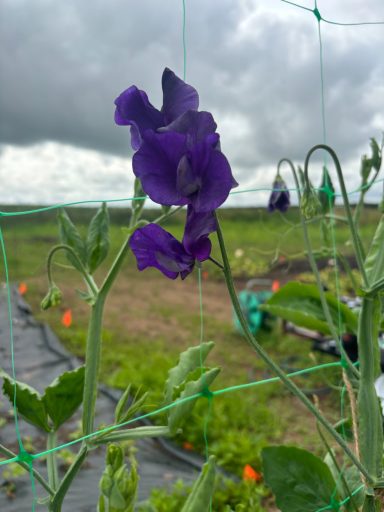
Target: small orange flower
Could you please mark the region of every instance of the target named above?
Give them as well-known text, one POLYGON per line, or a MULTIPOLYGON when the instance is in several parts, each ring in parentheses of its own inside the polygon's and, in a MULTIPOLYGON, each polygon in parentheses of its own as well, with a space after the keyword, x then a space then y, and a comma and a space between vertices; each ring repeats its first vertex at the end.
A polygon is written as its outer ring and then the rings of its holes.
POLYGON ((278 280, 274 280, 271 287, 272 292, 277 292, 280 288, 280 282, 278 280))
POLYGON ((262 474, 256 471, 251 465, 247 464, 246 464, 243 469, 243 480, 245 481, 249 481, 260 482, 262 479, 262 474))
POLYGON ((72 322, 72 314, 71 309, 67 309, 62 316, 62 320, 61 321, 64 326, 64 327, 68 328, 71 326, 72 322))
POLYGON ((18 291, 20 295, 25 295, 27 291, 28 288, 26 283, 25 282, 21 282, 18 287, 18 291))
POLYGON ((192 451, 194 448, 193 444, 187 441, 185 441, 182 446, 183 446, 183 449, 190 451, 192 451))
POLYGON ((203 271, 202 274, 202 278, 204 281, 208 280, 209 275, 208 271, 203 271))

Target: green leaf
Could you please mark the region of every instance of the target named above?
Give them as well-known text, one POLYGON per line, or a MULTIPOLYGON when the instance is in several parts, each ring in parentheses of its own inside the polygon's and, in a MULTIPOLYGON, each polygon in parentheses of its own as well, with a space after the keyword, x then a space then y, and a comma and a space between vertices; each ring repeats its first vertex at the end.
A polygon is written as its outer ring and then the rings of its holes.
MULTIPOLYGON (((189 397, 202 392, 204 389, 208 388, 220 372, 220 368, 214 368, 202 374, 198 380, 188 382, 179 397, 180 399, 189 397)), ((172 434, 176 433, 176 432, 183 421, 191 412, 198 398, 198 397, 179 404, 169 410, 168 425, 172 434)))
POLYGON ((51 430, 48 423, 48 417, 45 405, 39 392, 35 389, 27 384, 16 381, 0 369, 0 375, 3 379, 3 389, 4 393, 9 399, 12 404, 14 403, 14 392, 16 386, 16 407, 18 412, 26 421, 47 432, 51 430))
POLYGON ((374 138, 370 138, 370 145, 372 153, 371 161, 373 166, 377 172, 379 171, 381 166, 382 160, 382 148, 380 148, 377 142, 374 138))
POLYGON ((262 457, 265 481, 272 490, 278 507, 282 512, 306 512, 318 510, 331 504, 332 498, 338 499, 334 494, 336 484, 329 468, 322 460, 305 450, 294 447, 282 446, 275 446, 262 449, 262 457))
POLYGON ((372 285, 381 278, 383 277, 384 273, 384 253, 383 249, 384 243, 384 215, 382 215, 373 238, 367 255, 364 263, 364 267, 366 272, 369 284, 372 285))
POLYGON ((141 396, 139 396, 140 391, 138 390, 135 395, 132 399, 131 404, 128 404, 130 397, 131 387, 131 383, 122 395, 116 406, 115 411, 115 423, 118 424, 123 423, 127 421, 135 415, 140 409, 143 405, 148 396, 148 393, 145 393, 141 396))
MULTIPOLYGON (((81 261, 85 266, 86 262, 86 249, 85 244, 78 231, 70 219, 68 215, 64 209, 61 209, 58 214, 59 232, 59 236, 61 243, 70 246, 75 252, 81 261)), ((66 254, 67 258, 72 265, 77 269, 81 271, 80 265, 78 263, 75 257, 67 251, 66 254)))
POLYGON ((42 398, 48 413, 53 422, 56 431, 64 422, 70 418, 81 404, 83 395, 84 379, 84 365, 74 370, 66 372, 62 374, 57 378, 46 388, 44 396, 42 398))
POLYGON ((189 373, 202 366, 214 345, 213 341, 202 343, 197 346, 188 348, 187 350, 181 353, 177 366, 171 369, 168 374, 168 378, 165 385, 165 404, 171 403, 173 399, 174 389, 182 384, 186 379, 189 373))
POLYGON ((362 506, 364 499, 364 489, 355 494, 357 495, 351 496, 354 491, 360 487, 362 483, 359 472, 355 466, 342 469, 342 477, 340 474, 330 454, 328 452, 324 459, 324 461, 329 468, 336 483, 341 502, 348 498, 350 499, 344 505, 346 512, 355 512, 362 506))
POLYGON ((108 253, 110 244, 109 239, 109 216, 106 203, 102 203, 101 207, 92 219, 89 225, 86 244, 87 264, 89 270, 91 274, 95 271, 104 260, 108 253))
MULTIPOLYGON (((331 334, 325 318, 321 303, 319 291, 316 285, 294 282, 290 282, 277 292, 264 304, 259 306, 259 309, 281 317, 288 321, 300 326, 327 334, 331 334)), ((340 329, 339 334, 347 332, 356 334, 357 330, 357 316, 345 305, 341 303, 330 293, 325 293, 326 300, 336 329, 340 329)))
POLYGON ((195 482, 189 495, 183 507, 181 512, 206 512, 210 510, 210 505, 214 490, 216 472, 215 463, 215 459, 212 455, 204 465, 198 478, 195 482))

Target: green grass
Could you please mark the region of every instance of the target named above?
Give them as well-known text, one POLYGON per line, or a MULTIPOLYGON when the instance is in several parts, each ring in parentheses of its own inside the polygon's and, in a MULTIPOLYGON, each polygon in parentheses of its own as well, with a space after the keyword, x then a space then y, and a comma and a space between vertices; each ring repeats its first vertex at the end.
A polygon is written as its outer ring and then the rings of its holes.
MULTIPOLYGON (((108 384, 123 389, 130 383, 150 392, 147 410, 152 410, 160 405, 168 370, 176 364, 180 352, 199 343, 200 321, 196 276, 189 276, 185 282, 170 282, 154 269, 139 274, 130 255, 107 304, 103 336, 103 359, 100 378, 108 384)), ((210 453, 216 454, 222 466, 241 477, 244 464, 251 464, 256 470, 261 471, 260 451, 268 443, 289 443, 306 447, 317 453, 322 452, 314 421, 297 401, 278 384, 269 385, 222 395, 214 399, 212 410, 208 411, 208 401, 201 399, 176 440, 182 444, 187 442, 202 454, 206 448, 203 433, 206 422, 210 453)), ((81 280, 74 271, 62 266, 68 264, 63 257, 58 257, 53 279, 64 291, 63 304, 59 308, 42 313, 38 307, 47 289, 45 262, 50 247, 58 242, 54 211, 40 214, 2 219, 11 281, 16 282, 25 281, 29 287, 26 297, 38 319, 49 323, 69 350, 80 357, 84 356, 88 314, 88 305, 81 301, 74 289, 83 287, 81 280), (61 324, 61 315, 68 306, 73 310, 74 324, 68 329, 61 324)), ((285 216, 268 214, 264 209, 221 209, 220 214, 231 260, 237 277, 254 277, 270 268, 279 242, 282 246, 280 255, 287 259, 304 254, 301 231, 297 228, 298 212, 294 208, 285 216)), ((210 277, 203 283, 204 317, 204 340, 214 340, 216 345, 208 361, 209 366, 219 365, 222 369, 213 389, 217 389, 271 377, 244 339, 233 328, 230 305, 218 268, 208 263, 203 266, 210 277)), ((260 332, 260 341, 274 358, 281 363, 287 362, 296 369, 332 360, 324 355, 311 354, 309 341, 283 335, 278 323, 271 332, 260 332), (294 361, 287 361, 288 356, 294 356, 294 361)), ((124 230, 129 218, 129 211, 115 208, 111 213, 111 249, 108 259, 95 277, 99 282, 126 235, 124 230)), ((295 379, 307 390, 339 384, 340 372, 333 370, 295 379)), ((363 217, 361 232, 364 243, 368 243, 379 215, 376 209, 367 209, 363 217)), ((340 406, 337 392, 320 398, 322 408, 332 420, 338 420, 340 406)), ((71 216, 78 222, 83 233, 94 211, 83 208, 68 209, 71 216)), ((351 253, 346 225, 338 222, 336 233, 337 246, 347 254, 351 253)), ((166 225, 176 236, 182 236, 183 216, 178 214, 166 225)), ((310 224, 310 234, 315 247, 321 248, 321 232, 318 224, 310 224)), ((214 254, 219 259, 216 244, 214 240, 214 254)), ((149 212, 151 218, 158 212, 149 212)))

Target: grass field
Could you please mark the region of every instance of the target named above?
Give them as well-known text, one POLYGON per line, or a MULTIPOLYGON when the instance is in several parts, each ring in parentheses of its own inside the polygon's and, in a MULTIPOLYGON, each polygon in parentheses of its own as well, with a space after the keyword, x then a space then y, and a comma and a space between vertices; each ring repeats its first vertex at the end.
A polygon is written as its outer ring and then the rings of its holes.
MULTIPOLYGON (((169 281, 156 270, 138 271, 130 254, 107 302, 103 336, 102 380, 106 383, 123 389, 130 383, 150 392, 148 411, 161 404, 163 387, 169 369, 176 364, 180 352, 189 346, 198 344, 200 340, 199 296, 196 275, 192 274, 184 281, 169 281)), ((318 453, 322 452, 314 421, 295 398, 291 397, 280 385, 275 384, 216 397, 208 419, 209 452, 216 454, 221 465, 241 477, 245 463, 260 471, 260 449, 270 443, 296 444, 318 453)), ((25 297, 37 318, 51 325, 68 349, 80 357, 84 355, 88 313, 88 305, 81 300, 75 290, 84 288, 75 271, 66 268, 66 260, 58 257, 53 277, 64 293, 63 303, 58 308, 41 313, 39 305, 47 289, 45 262, 49 249, 58 242, 55 211, 39 214, 1 219, 12 283, 24 281, 29 287, 25 297), (62 314, 68 307, 73 311, 73 325, 66 329, 61 322, 62 314)), ((274 259, 281 265, 272 273, 283 281, 292 278, 288 264, 292 258, 304 258, 301 230, 297 228, 298 214, 294 208, 284 217, 278 214, 268 214, 264 209, 221 210, 220 216, 239 290, 244 286, 244 279, 268 272, 274 259), (275 252, 280 243, 280 253, 275 252)), ((209 358, 209 366, 219 365, 223 370, 215 384, 216 389, 266 378, 270 375, 243 338, 233 328, 231 305, 218 268, 207 262, 203 268, 204 341, 213 340, 217 344, 209 358)), ((291 368, 302 368, 333 359, 310 352, 311 342, 282 334, 280 323, 276 322, 271 332, 260 332, 260 341, 275 359, 291 368)), ((199 452, 204 453, 203 428, 208 412, 206 401, 200 401, 177 441, 199 452)), ((109 258, 95 276, 99 280, 125 238, 124 226, 128 224, 129 210, 115 208, 111 213, 111 248, 109 258)), ((308 390, 339 385, 340 377, 337 371, 326 371, 296 380, 308 390)), ((340 418, 340 406, 337 392, 332 391, 319 397, 321 407, 334 422, 340 418)), ((368 243, 379 215, 376 209, 366 209, 361 230, 363 241, 368 243)), ((67 210, 82 232, 94 212, 83 207, 67 210)), ((346 225, 338 222, 335 237, 338 246, 346 255, 351 253, 346 225)), ((176 235, 182 235, 182 214, 172 218, 166 226, 176 235)), ((310 224, 310 234, 315 247, 321 247, 321 232, 317 224, 310 224)), ((273 510, 264 502, 264 510, 273 510)), ((218 257, 216 245, 213 253, 218 257)))

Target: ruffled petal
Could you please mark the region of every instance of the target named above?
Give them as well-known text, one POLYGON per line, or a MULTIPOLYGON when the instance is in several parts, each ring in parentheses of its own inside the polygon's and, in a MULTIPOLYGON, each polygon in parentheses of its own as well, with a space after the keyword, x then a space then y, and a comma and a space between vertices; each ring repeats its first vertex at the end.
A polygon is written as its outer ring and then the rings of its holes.
POLYGON ((152 131, 147 131, 144 136, 142 144, 139 150, 134 154, 132 163, 134 173, 141 181, 143 189, 146 193, 154 202, 164 205, 180 205, 187 204, 188 200, 177 188, 177 171, 179 163, 186 150, 186 136, 175 132, 160 133, 156 133, 152 131))
POLYGON ((176 76, 174 72, 167 68, 165 68, 162 77, 163 101, 162 113, 163 113, 165 122, 162 124, 165 126, 173 121, 188 110, 197 110, 199 103, 199 97, 197 91, 192 86, 187 84, 182 80, 176 76))
POLYGON ((212 211, 219 207, 227 198, 231 189, 237 185, 232 175, 231 168, 225 156, 219 151, 214 148, 214 137, 211 135, 206 138, 204 143, 197 144, 191 152, 191 163, 192 167, 199 176, 200 182, 199 190, 190 198, 190 203, 196 212, 207 212, 212 211))
MULTIPOLYGON (((204 111, 200 112, 189 110, 168 125, 159 129, 160 132, 172 131, 188 135, 188 146, 190 147, 204 140, 207 136, 215 133, 217 126, 212 115, 208 112, 204 111)), ((216 134, 215 144, 218 145, 219 136, 216 134)))
POLYGON ((191 255, 187 253, 183 245, 169 233, 156 224, 149 224, 141 228, 137 229, 131 237, 129 243, 130 247, 136 258, 138 269, 143 270, 148 267, 153 267, 159 269, 167 278, 176 279, 180 274, 183 279, 193 270, 195 260, 191 255))
POLYGON ((208 236, 217 229, 217 222, 213 211, 202 213, 198 213, 190 206, 188 206, 187 219, 182 243, 188 253, 192 254, 198 261, 203 261, 209 258, 211 251, 211 243, 208 236))
POLYGON ((140 147, 141 139, 145 130, 151 129, 155 130, 164 124, 163 116, 160 111, 155 108, 149 101, 145 92, 140 90, 135 86, 131 86, 122 93, 115 101, 116 108, 115 113, 115 122, 119 125, 131 125, 131 145, 135 151, 140 147))

